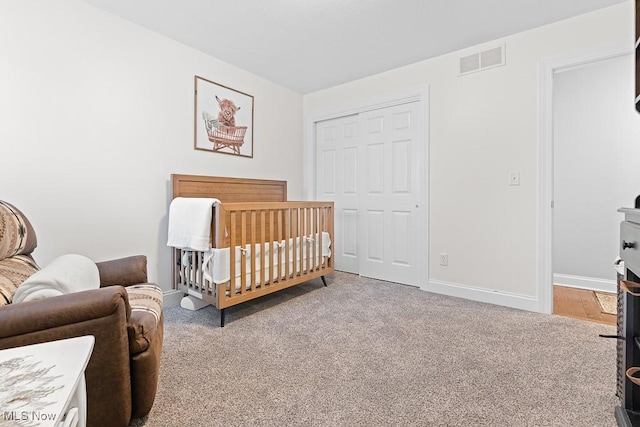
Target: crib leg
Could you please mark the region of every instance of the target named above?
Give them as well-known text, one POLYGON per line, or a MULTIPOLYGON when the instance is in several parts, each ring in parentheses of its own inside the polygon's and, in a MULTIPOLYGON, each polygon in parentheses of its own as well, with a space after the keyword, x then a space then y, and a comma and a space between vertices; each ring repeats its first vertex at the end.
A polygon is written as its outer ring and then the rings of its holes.
POLYGON ((224 308, 220 310, 220 326, 223 327, 224 327, 225 321, 225 310, 224 308))
POLYGON ((327 287, 327 284, 324 276, 321 276, 322 281, 325 287, 327 287))

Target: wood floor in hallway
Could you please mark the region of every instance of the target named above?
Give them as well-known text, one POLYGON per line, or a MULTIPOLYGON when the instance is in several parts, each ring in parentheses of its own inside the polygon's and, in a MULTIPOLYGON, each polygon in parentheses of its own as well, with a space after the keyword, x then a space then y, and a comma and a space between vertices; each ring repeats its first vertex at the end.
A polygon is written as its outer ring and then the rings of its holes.
POLYGON ((553 285, 553 314, 575 318, 589 321, 614 325, 616 324, 616 315, 603 313, 593 291, 589 290, 553 285))

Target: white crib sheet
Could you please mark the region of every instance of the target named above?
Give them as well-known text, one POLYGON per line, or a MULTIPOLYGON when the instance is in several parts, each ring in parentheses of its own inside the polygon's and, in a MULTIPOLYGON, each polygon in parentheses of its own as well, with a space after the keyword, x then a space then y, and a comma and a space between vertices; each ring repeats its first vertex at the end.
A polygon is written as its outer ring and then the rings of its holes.
MULTIPOLYGON (((289 239, 289 274, 300 271, 301 248, 303 269, 307 269, 307 246, 310 254, 309 267, 316 267, 324 264, 326 258, 331 256, 331 240, 328 232, 322 232, 321 243, 311 235, 303 238, 302 246, 299 238, 295 238, 296 256, 296 264, 294 269, 293 261, 294 239, 289 239), (313 245, 316 244, 316 259, 313 263, 313 245)), ((216 284, 226 283, 230 281, 230 248, 212 249, 206 257, 207 261, 205 267, 209 280, 216 284)), ((242 259, 246 263, 247 283, 249 288, 251 283, 250 274, 252 253, 255 258, 256 270, 256 283, 259 283, 262 260, 262 245, 246 245, 244 249, 246 256, 242 255, 241 247, 235 246, 235 264, 236 288, 238 291, 240 284, 242 259)), ((281 279, 286 273, 285 241, 266 243, 264 259, 268 264, 271 250, 273 253, 273 267, 277 272, 279 255, 280 259, 281 279)), ((265 266, 265 281, 269 278, 270 265, 265 266)))

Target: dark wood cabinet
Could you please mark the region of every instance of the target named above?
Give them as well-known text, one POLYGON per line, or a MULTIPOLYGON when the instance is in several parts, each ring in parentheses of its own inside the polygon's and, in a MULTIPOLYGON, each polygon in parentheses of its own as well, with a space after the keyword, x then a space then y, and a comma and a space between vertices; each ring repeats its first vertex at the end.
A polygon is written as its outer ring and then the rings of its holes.
POLYGON ((617 346, 617 383, 616 392, 620 403, 615 410, 615 416, 619 426, 640 426, 640 372, 632 375, 636 368, 640 368, 640 209, 628 209, 624 208, 617 210, 625 214, 625 219, 620 226, 620 257, 624 263, 623 274, 618 274, 617 346))

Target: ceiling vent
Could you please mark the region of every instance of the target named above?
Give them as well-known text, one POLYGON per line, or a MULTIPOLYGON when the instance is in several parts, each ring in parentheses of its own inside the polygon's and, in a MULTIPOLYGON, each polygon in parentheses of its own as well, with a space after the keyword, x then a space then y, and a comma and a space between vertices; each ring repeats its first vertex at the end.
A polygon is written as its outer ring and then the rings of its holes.
POLYGON ((469 55, 459 58, 458 67, 458 75, 460 76, 479 71, 504 65, 506 64, 505 45, 503 45, 469 55))

